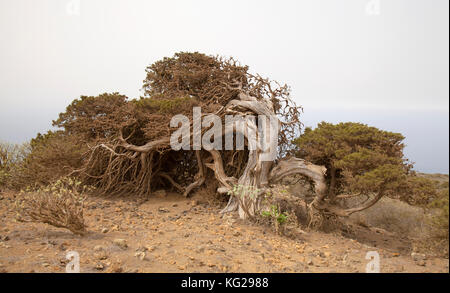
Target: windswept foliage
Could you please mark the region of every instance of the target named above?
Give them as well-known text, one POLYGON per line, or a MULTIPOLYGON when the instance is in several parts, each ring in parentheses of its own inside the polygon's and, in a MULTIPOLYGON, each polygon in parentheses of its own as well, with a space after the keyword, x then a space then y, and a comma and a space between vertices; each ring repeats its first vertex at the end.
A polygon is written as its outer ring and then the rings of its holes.
POLYGON ((377 202, 382 196, 395 194, 402 188, 412 165, 404 158, 403 151, 404 146, 402 142, 404 138, 401 134, 385 131, 359 123, 344 123, 334 124, 323 122, 318 124, 317 129, 306 128, 304 132, 295 142, 298 147, 298 155, 316 164, 324 165, 327 169, 328 189, 328 196, 327 200, 331 203, 350 196, 355 197, 360 197, 374 194, 373 198, 364 200, 362 206, 348 209, 343 214, 352 213, 371 206, 377 202), (343 193, 347 195, 337 196, 343 193))
POLYGON ((117 134, 119 129, 136 123, 132 106, 127 102, 127 97, 118 93, 105 93, 98 96, 81 96, 80 99, 76 99, 67 107, 65 112, 59 114, 59 118, 53 122, 53 126, 64 129, 66 136, 71 135, 76 135, 84 137, 87 141, 97 139, 103 139, 108 138, 117 134))

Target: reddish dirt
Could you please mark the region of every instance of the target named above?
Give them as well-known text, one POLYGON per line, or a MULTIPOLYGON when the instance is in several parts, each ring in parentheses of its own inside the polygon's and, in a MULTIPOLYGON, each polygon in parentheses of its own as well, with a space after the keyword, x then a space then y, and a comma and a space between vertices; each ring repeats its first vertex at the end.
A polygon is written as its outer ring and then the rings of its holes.
POLYGON ((398 237, 383 230, 352 225, 345 231, 338 230, 330 233, 309 231, 294 238, 278 235, 269 227, 242 221, 232 216, 223 217, 218 213, 219 207, 197 197, 187 199, 173 193, 163 198, 153 198, 141 203, 132 199, 118 199, 88 198, 85 213, 89 233, 82 237, 74 235, 69 231, 38 223, 21 223, 14 221, 14 193, 2 193, 0 197, 0 272, 65 272, 67 251, 79 252, 81 272, 268 272, 364 272, 368 261, 365 257, 368 251, 377 251, 380 256, 381 272, 449 272, 449 259, 428 257, 423 261, 415 261, 411 256, 411 245, 409 239, 398 237), (127 246, 122 248, 113 241, 123 239, 127 246))

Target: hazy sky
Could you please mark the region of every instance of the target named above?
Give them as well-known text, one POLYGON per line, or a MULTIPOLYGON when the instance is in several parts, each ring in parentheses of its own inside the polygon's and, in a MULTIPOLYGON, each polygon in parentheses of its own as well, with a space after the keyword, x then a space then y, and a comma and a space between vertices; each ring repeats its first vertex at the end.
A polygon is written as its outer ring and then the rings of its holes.
POLYGON ((260 0, 212 1, 63 0, 0 0, 0 140, 20 142, 48 129, 52 120, 74 99, 82 95, 95 95, 105 92, 117 91, 132 98, 139 97, 146 66, 165 56, 171 56, 178 51, 194 51, 235 57, 254 71, 291 85, 293 98, 305 108, 304 123, 311 126, 320 121, 360 121, 388 130, 402 132, 407 138, 406 154, 420 171, 448 173, 449 145, 449 6, 449 0, 320 0, 264 1, 260 0))

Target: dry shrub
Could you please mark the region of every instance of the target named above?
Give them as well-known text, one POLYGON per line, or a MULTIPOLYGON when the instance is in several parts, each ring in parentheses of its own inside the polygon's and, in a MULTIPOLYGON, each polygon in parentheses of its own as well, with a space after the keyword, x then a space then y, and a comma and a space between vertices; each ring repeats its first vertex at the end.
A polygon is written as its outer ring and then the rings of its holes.
POLYGON ((440 192, 440 197, 430 203, 429 207, 433 209, 431 213, 431 217, 430 221, 434 229, 434 235, 439 238, 444 238, 449 239, 449 193, 448 189, 440 192))
POLYGON ((59 178, 68 175, 75 169, 81 166, 83 157, 83 153, 87 150, 87 146, 81 142, 80 137, 76 135, 66 136, 60 131, 54 132, 50 131, 45 135, 38 134, 36 138, 32 139, 30 143, 29 151, 26 156, 11 169, 10 173, 9 184, 11 188, 20 189, 30 186, 44 186, 50 184, 59 178))
POLYGON ((18 167, 24 160, 30 151, 30 145, 26 143, 22 144, 13 144, 5 142, 0 141, 0 190, 3 188, 12 188, 11 184, 13 176, 15 171, 18 167))
POLYGON ((71 178, 65 177, 45 187, 33 190, 29 188, 25 191, 20 191, 19 198, 16 202, 17 220, 21 222, 39 222, 48 224, 56 227, 68 229, 75 234, 82 235, 86 233, 86 227, 84 222, 83 213, 85 194, 91 188, 81 185, 81 182, 71 178))

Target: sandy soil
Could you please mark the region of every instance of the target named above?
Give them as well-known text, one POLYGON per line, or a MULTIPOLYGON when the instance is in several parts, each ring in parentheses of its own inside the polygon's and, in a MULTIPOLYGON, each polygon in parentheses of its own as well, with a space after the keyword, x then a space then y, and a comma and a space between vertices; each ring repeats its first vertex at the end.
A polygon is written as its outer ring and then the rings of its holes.
POLYGON ((15 213, 13 207, 14 193, 2 193, 0 199, 0 272, 65 272, 67 262, 66 255, 68 251, 77 251, 80 256, 81 272, 290 272, 365 272, 368 261, 365 257, 368 251, 377 251, 380 256, 381 272, 449 272, 449 260, 426 256, 412 259, 410 239, 400 238, 383 230, 357 226, 328 233, 309 231, 294 238, 278 235, 268 227, 241 221, 232 216, 223 217, 218 213, 219 207, 199 198, 186 199, 174 193, 162 198, 152 198, 144 202, 133 199, 117 199, 89 198, 85 212, 89 233, 83 237, 77 236, 66 230, 38 223, 19 223, 14 220, 15 213))

